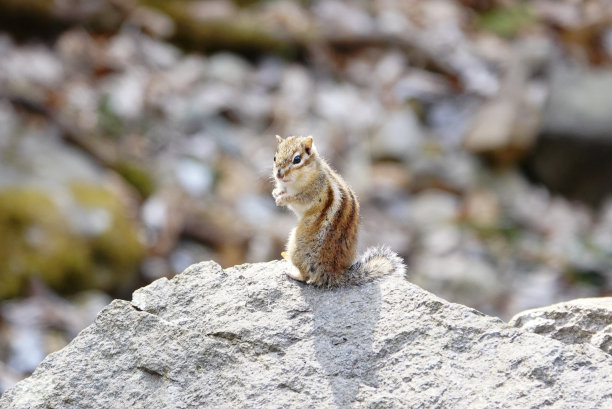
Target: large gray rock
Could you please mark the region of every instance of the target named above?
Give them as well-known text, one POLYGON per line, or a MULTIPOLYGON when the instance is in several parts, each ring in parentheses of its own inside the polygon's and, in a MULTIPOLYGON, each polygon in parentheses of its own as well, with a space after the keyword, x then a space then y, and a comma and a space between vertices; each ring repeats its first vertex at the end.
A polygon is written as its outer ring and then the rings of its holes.
POLYGON ((562 137, 589 140, 602 143, 608 145, 612 144, 612 116, 610 112, 612 105, 612 71, 607 69, 591 70, 568 69, 567 67, 554 68, 550 84, 550 93, 544 114, 542 131, 546 134, 550 134, 562 137))
POLYGON ((224 270, 212 261, 194 265, 172 280, 161 279, 135 292, 131 302, 115 300, 69 346, 47 358, 29 379, 22 381, 0 398, 1 408, 237 408, 242 407, 307 408, 498 408, 603 408, 612 406, 612 357, 591 345, 570 345, 515 328, 469 308, 447 302, 397 277, 356 287, 333 290, 320 289, 292 281, 283 275, 289 265, 283 260, 268 263, 238 266, 224 270))
POLYGON ((524 167, 530 177, 553 191, 598 207, 612 194, 612 70, 571 70, 564 68, 556 68, 552 76, 548 101, 544 110, 543 121, 540 135, 531 152, 524 162, 524 167))
POLYGON ((545 307, 527 310, 516 315, 510 320, 509 324, 541 335, 545 335, 568 344, 578 344, 587 343, 595 346, 612 355, 612 297, 604 297, 600 298, 587 298, 574 300, 545 307))

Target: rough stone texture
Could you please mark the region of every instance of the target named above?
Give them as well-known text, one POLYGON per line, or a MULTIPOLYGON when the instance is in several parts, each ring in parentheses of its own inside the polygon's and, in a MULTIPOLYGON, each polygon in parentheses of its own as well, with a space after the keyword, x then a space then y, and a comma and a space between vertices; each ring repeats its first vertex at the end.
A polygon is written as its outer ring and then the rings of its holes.
POLYGON ((612 296, 603 298, 591 298, 579 299, 539 308, 524 311, 516 315, 510 320, 509 324, 541 335, 545 335, 568 344, 591 344, 612 355, 612 296))
POLYGON ((612 407, 612 357, 588 344, 570 345, 518 329, 466 307, 447 302, 399 278, 330 291, 300 284, 284 276, 288 263, 277 261, 268 263, 238 266, 224 270, 212 261, 194 265, 172 280, 161 279, 135 292, 132 303, 116 300, 103 310, 92 325, 86 329, 66 348, 47 357, 31 377, 21 382, 0 398, 1 408, 237 408, 241 407, 318 408, 599 408, 612 407))

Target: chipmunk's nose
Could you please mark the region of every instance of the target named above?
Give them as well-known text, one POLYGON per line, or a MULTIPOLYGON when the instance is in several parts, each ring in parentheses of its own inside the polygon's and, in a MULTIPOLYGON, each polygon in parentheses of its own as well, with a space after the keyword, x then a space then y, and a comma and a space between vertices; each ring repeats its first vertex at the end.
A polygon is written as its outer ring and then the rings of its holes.
POLYGON ((280 179, 282 178, 281 171, 279 170, 277 170, 276 177, 280 179))

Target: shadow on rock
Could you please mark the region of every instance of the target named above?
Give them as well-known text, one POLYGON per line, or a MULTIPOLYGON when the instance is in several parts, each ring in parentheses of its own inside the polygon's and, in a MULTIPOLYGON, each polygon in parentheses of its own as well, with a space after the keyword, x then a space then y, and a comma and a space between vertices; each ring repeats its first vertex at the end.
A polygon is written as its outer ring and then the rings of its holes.
POLYGON ((370 283, 361 287, 359 292, 349 288, 322 290, 309 286, 301 285, 302 295, 313 311, 313 339, 316 358, 329 383, 336 405, 340 408, 350 407, 362 385, 376 388, 378 383, 377 374, 378 368, 371 364, 377 361, 370 358, 375 354, 373 350, 374 333, 379 319, 381 300, 381 291, 378 283, 370 283))

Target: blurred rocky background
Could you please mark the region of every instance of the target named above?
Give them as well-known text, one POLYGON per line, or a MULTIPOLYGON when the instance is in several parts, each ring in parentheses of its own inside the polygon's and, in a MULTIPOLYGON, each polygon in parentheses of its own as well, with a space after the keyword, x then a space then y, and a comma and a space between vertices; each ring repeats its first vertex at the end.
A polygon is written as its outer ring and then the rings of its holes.
POLYGON ((276 135, 314 135, 320 151, 358 192, 362 206, 361 247, 385 242, 407 259, 410 280, 445 298, 507 319, 519 311, 573 298, 612 295, 612 1, 416 0, 297 1, 231 0, 0 0, 0 393, 31 372, 46 355, 65 346, 113 297, 129 297, 133 289, 161 277, 170 277, 194 262, 213 259, 224 266, 277 259, 295 219, 289 211, 273 206, 270 175, 276 135))

